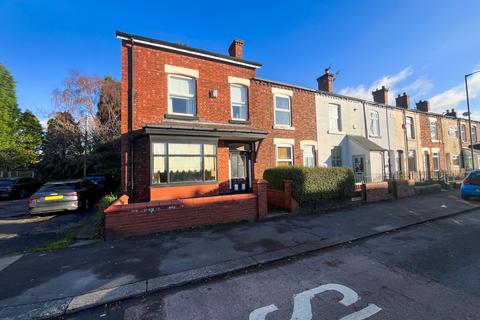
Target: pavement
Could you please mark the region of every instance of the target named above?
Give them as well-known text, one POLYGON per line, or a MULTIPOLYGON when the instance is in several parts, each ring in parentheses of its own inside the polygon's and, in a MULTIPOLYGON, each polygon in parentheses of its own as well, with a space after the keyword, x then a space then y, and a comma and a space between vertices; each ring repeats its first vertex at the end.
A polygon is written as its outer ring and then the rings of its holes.
POLYGON ((73 213, 57 214, 37 216, 30 216, 28 213, 28 199, 0 201, 0 257, 9 255, 22 254, 44 246, 54 241, 61 239, 85 217, 85 213, 73 213))
POLYGON ((166 290, 140 298, 130 299, 64 316, 58 319, 79 320, 148 319, 177 320, 181 319, 214 320, 276 319, 280 320, 293 319, 372 319, 419 319, 440 320, 479 319, 480 309, 480 247, 478 243, 480 232, 480 209, 467 213, 353 243, 273 263, 244 272, 232 274, 209 281, 166 290))
POLYGON ((173 287, 196 282, 313 251, 371 238, 385 233, 474 210, 479 208, 479 202, 470 202, 459 199, 457 190, 426 196, 419 196, 370 204, 364 206, 315 215, 295 215, 262 222, 230 224, 188 231, 170 233, 63 249, 48 253, 24 255, 0 271, 0 318, 46 318, 75 312, 114 301, 146 294, 173 287))

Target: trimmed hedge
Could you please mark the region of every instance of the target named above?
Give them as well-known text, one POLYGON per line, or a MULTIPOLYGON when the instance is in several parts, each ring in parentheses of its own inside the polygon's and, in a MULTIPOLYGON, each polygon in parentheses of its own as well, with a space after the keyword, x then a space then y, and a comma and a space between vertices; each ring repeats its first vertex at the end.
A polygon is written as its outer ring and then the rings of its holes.
POLYGON ((321 199, 346 198, 351 197, 354 191, 355 182, 353 173, 351 169, 342 167, 318 167, 308 168, 301 166, 285 166, 266 169, 262 177, 267 181, 270 188, 283 190, 283 180, 293 180, 293 198, 300 203, 310 201, 321 199))

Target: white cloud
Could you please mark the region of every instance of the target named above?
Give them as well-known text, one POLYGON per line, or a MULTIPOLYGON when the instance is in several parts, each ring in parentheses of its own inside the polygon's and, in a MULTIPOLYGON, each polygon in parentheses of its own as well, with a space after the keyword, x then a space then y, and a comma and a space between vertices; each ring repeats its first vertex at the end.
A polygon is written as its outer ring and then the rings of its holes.
POLYGON ((381 87, 384 86, 389 89, 389 104, 395 104, 395 97, 397 93, 406 92, 412 97, 418 96, 422 96, 429 93, 433 87, 433 83, 428 77, 424 76, 418 78, 412 83, 400 87, 400 84, 405 83, 405 81, 413 75, 413 67, 407 67, 396 74, 383 76, 377 80, 376 80, 370 85, 360 85, 353 87, 348 87, 340 90, 340 94, 359 98, 367 100, 373 100, 372 91, 381 87))
MULTIPOLYGON (((432 111, 437 112, 442 112, 453 107, 463 110, 466 109, 466 97, 465 84, 461 83, 453 87, 442 92, 437 94, 430 98, 430 102, 432 111)), ((471 107, 474 108, 472 105, 472 100, 480 97, 480 73, 472 76, 468 78, 468 83, 470 103, 471 107)), ((472 110, 472 116, 474 113, 472 110)))

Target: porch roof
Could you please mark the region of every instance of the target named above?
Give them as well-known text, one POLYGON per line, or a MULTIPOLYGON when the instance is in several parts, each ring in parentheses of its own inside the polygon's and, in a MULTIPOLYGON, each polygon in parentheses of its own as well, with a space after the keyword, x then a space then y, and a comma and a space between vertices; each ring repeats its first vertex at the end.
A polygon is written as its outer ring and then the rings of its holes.
POLYGON ((352 135, 347 135, 348 139, 363 148, 370 151, 386 151, 388 150, 378 145, 372 141, 362 136, 352 135))
POLYGON ((190 123, 182 122, 165 121, 160 124, 149 124, 142 126, 146 134, 180 136, 192 136, 215 137, 223 140, 256 141, 266 138, 268 133, 262 130, 241 125, 225 124, 202 122, 194 122, 190 123))

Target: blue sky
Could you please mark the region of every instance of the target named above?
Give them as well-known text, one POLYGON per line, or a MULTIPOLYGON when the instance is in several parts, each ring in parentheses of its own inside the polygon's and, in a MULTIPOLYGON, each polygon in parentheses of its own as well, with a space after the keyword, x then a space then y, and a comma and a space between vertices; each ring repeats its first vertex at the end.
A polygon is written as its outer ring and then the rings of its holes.
MULTIPOLYGON (((480 1, 270 1, 215 2, 197 1, 31 1, 0 0, 0 61, 10 69, 17 82, 17 95, 21 109, 30 109, 44 120, 53 110, 51 98, 53 89, 58 88, 71 69, 91 75, 120 77, 120 41, 114 37, 115 29, 168 41, 185 43, 190 46, 222 53, 226 53, 231 40, 237 37, 245 40, 244 57, 264 64, 257 74, 261 77, 314 88, 318 76, 331 64, 333 71, 340 71, 333 88, 337 92, 370 99, 370 90, 385 83, 393 95, 407 90, 413 100, 431 99, 434 110, 440 112, 453 106, 463 111, 465 105, 463 75, 480 68, 480 1)), ((480 115, 480 74, 471 79, 472 105, 476 114, 480 115)))

